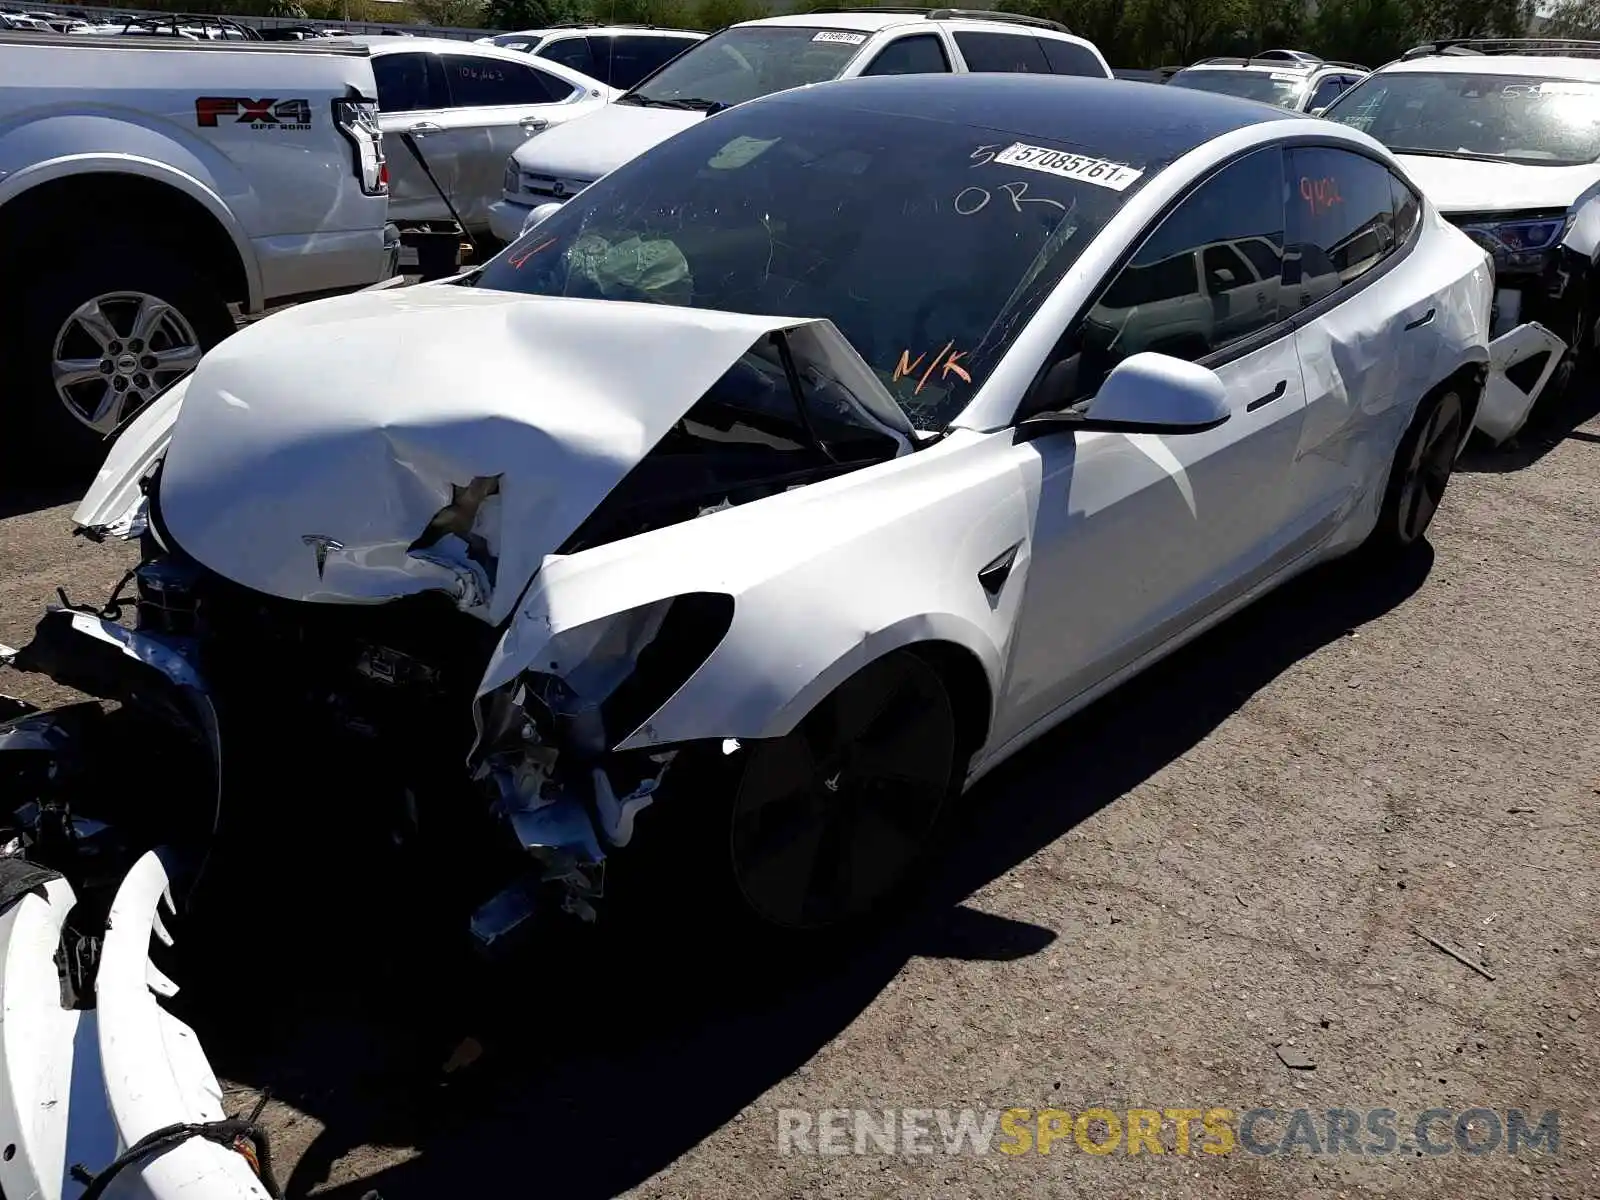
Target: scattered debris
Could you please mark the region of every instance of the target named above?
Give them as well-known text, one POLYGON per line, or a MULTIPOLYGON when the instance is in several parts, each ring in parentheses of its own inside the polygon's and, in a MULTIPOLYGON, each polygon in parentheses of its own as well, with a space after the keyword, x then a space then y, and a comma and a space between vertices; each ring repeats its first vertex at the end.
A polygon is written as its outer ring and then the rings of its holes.
POLYGON ((1508 808, 1507 812, 1511 814, 1535 814, 1538 810, 1532 807, 1516 806, 1508 808))
POLYGON ((1248 905, 1240 893, 1236 892, 1235 897, 1239 904, 1242 906, 1248 907, 1248 905))
POLYGON ((1440 951, 1453 958, 1490 981, 1495 981, 1495 975, 1480 964, 1459 951, 1414 927, 1411 931, 1440 951))
POLYGON ((1284 1066, 1292 1070, 1316 1070, 1316 1064, 1311 1058, 1302 1051, 1287 1045, 1275 1046, 1275 1052, 1284 1066))

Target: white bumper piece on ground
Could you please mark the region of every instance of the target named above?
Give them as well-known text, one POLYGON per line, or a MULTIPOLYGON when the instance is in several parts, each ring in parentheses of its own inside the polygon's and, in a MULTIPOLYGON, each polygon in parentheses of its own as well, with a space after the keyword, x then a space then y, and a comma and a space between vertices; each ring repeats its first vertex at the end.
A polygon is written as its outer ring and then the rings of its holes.
MULTIPOLYGON (((151 934, 171 944, 157 906, 171 903, 167 873, 156 853, 143 856, 120 886, 112 906, 101 951, 94 1009, 64 1008, 56 960, 62 927, 77 899, 65 879, 54 878, 14 900, 0 916, 0 1192, 9 1200, 75 1200, 85 1192, 88 1177, 101 1172, 132 1145, 159 1129, 222 1121, 221 1088, 192 1030, 158 1006, 156 995, 170 996, 178 990, 149 960, 151 934)), ((127 1164, 105 1186, 107 1196, 197 1200, 265 1200, 269 1195, 244 1155, 204 1136, 188 1136, 127 1164)))
POLYGON ((1490 367, 1474 426, 1498 446, 1520 430, 1567 349, 1566 343, 1537 322, 1529 322, 1516 327, 1490 342, 1490 367), (1531 391, 1524 391, 1506 376, 1508 370, 1541 354, 1548 354, 1547 359, 1531 391))

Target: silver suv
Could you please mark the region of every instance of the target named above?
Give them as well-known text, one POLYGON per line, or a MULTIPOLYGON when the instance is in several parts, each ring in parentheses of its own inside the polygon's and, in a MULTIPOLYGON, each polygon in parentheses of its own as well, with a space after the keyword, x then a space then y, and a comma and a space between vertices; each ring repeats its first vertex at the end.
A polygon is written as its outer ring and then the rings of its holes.
POLYGON ((1172 74, 1166 85, 1226 94, 1268 103, 1294 111, 1316 113, 1370 74, 1369 68, 1355 63, 1326 60, 1299 50, 1270 50, 1247 58, 1225 57, 1207 59, 1172 74))

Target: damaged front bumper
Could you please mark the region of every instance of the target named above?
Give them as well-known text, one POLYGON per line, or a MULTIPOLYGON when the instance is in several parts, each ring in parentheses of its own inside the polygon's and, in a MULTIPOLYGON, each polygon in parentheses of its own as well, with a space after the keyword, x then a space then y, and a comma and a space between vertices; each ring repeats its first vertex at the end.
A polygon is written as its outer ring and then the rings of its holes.
POLYGON ((1474 426, 1498 446, 1519 432, 1569 348, 1564 341, 1538 322, 1529 322, 1515 327, 1491 341, 1489 369, 1474 426))
POLYGON ((171 997, 178 990, 151 959, 151 938, 172 945, 160 909, 173 910, 167 869, 156 852, 141 857, 115 894, 99 954, 90 1003, 72 1003, 56 959, 73 935, 65 929, 78 899, 65 878, 17 859, 0 859, 0 1145, 0 1194, 17 1200, 75 1198, 91 1188, 122 1197, 265 1200, 278 1192, 263 1138, 250 1122, 226 1120, 219 1083, 192 1029, 163 1009, 156 996, 171 997))

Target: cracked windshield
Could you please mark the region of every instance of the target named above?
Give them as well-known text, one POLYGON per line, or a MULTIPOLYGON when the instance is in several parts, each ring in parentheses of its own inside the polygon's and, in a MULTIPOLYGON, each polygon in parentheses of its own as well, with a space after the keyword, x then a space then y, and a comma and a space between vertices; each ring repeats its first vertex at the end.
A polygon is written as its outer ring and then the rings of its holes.
POLYGON ((1464 75, 1457 73, 1403 72, 1374 77, 1348 91, 1325 115, 1373 135, 1396 153, 1484 159, 1500 159, 1530 165, 1577 165, 1600 160, 1600 84, 1517 75, 1464 75))
POLYGON ((963 409, 1011 339, 1088 243, 1144 178, 1143 165, 1107 159, 1102 148, 1064 147, 1037 137, 921 117, 855 112, 849 122, 819 122, 785 103, 730 111, 685 132, 590 187, 488 264, 477 286, 529 294, 646 301, 741 313, 831 319, 919 429, 941 429, 963 409))
POLYGON ((822 29, 811 27, 750 27, 730 29, 706 39, 619 99, 618 103, 712 112, 779 91, 833 79, 858 52, 869 36, 864 32, 822 29))

